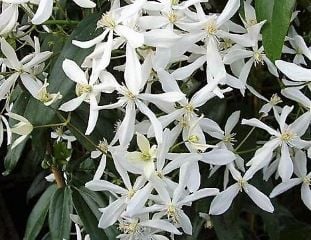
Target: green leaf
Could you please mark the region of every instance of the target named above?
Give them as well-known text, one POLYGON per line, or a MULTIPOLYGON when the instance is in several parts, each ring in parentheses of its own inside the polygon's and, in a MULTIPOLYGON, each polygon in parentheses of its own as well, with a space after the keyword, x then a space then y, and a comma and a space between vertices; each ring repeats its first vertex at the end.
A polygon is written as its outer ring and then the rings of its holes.
POLYGON ((88 205, 78 191, 73 191, 73 195, 72 195, 74 207, 81 220, 86 231, 90 236, 92 240, 102 240, 109 239, 105 233, 106 232, 102 229, 98 228, 98 220, 96 216, 97 215, 94 215, 92 211, 88 205))
POLYGON ((56 191, 51 200, 49 208, 49 226, 52 240, 56 240, 69 239, 70 232, 71 228, 71 224, 70 213, 71 215, 73 209, 71 191, 69 187, 64 187, 66 188, 60 188, 56 191))
POLYGON ((27 222, 25 235, 24 238, 28 240, 32 240, 33 239, 35 240, 41 229, 45 221, 46 216, 49 208, 50 202, 50 200, 52 196, 55 192, 57 188, 56 189, 56 185, 51 185, 51 186, 47 188, 45 192, 42 195, 32 210, 30 214, 27 222))
MULTIPOLYGON (((81 187, 78 189, 81 196, 90 209, 93 214, 97 217, 97 220, 100 220, 99 219, 101 215, 100 211, 97 209, 105 207, 107 204, 107 203, 104 198, 100 193, 92 191, 84 187, 81 187)), ((115 239, 118 234, 118 232, 114 226, 112 226, 104 230, 109 240, 110 239, 115 239)), ((98 225, 98 221, 97 222, 98 225)))
POLYGON ((296 2, 296 0, 255 0, 256 14, 259 21, 267 20, 267 21, 262 30, 263 40, 263 45, 266 53, 272 62, 280 58, 285 38, 288 31, 293 10, 296 2))

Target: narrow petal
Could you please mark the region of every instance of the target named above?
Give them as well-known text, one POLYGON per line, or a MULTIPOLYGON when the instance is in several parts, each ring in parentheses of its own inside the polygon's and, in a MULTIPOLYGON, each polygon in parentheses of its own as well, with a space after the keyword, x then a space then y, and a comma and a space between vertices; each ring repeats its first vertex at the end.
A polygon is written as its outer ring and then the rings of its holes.
POLYGON ((97 226, 104 229, 114 224, 120 216, 125 209, 126 207, 126 205, 123 199, 121 198, 106 206, 108 207, 104 208, 99 209, 102 213, 102 215, 97 226))
POLYGON ((89 0, 73 0, 76 4, 83 8, 93 8, 97 5, 95 3, 89 0))
POLYGON ((145 104, 138 100, 137 99, 136 104, 140 111, 142 113, 148 117, 153 127, 156 139, 159 145, 162 141, 163 129, 161 124, 159 120, 157 119, 155 115, 145 104))
POLYGON ((299 178, 293 178, 279 184, 273 189, 269 196, 271 198, 273 198, 285 192, 293 187, 302 183, 302 180, 299 178))
POLYGON ((21 69, 22 66, 20 62, 17 58, 17 56, 14 49, 12 47, 4 38, 1 38, 1 50, 2 52, 5 56, 9 62, 10 66, 9 67, 14 69, 17 70, 21 69))
POLYGON ((53 6, 53 0, 46 0, 44 1, 40 0, 38 8, 34 16, 31 21, 32 21, 33 24, 40 24, 44 22, 49 19, 52 14, 53 6))
POLYGON ((302 184, 301 189, 301 198, 306 207, 310 210, 311 210, 311 193, 310 186, 307 184, 302 184))
POLYGON ((283 181, 285 181, 289 180, 292 175, 293 171, 293 163, 290 156, 288 147, 286 143, 283 143, 281 147, 281 155, 278 168, 278 172, 283 181))
POLYGON ((272 213, 274 210, 274 208, 269 198, 252 185, 248 184, 244 187, 244 189, 247 194, 257 206, 266 211, 272 213))
POLYGON ((306 82, 310 81, 311 77, 311 69, 304 68, 293 63, 286 62, 282 60, 277 60, 275 63, 279 70, 284 73, 287 77, 295 81, 299 81, 306 82))
POLYGON ((73 81, 80 84, 88 84, 85 74, 81 69, 74 61, 67 59, 65 59, 62 64, 63 71, 65 72, 66 76, 72 80, 73 81))
POLYGON ((231 205, 233 200, 237 195, 239 191, 239 185, 236 183, 234 184, 218 194, 213 200, 210 207, 209 214, 214 215, 219 215, 223 213, 228 210, 231 205))
POLYGON ((280 134, 277 131, 268 126, 264 123, 257 119, 253 118, 251 119, 243 119, 241 123, 241 124, 246 125, 252 126, 255 127, 260 128, 266 131, 271 135, 277 136, 280 134))
POLYGON ((239 121, 240 115, 240 111, 235 111, 237 112, 232 113, 228 119, 227 120, 225 127, 225 134, 229 134, 231 133, 233 129, 239 121))
POLYGON ((69 112, 73 111, 80 106, 85 99, 86 99, 87 95, 88 94, 82 94, 82 95, 67 102, 62 104, 59 109, 59 110, 67 112, 69 112))

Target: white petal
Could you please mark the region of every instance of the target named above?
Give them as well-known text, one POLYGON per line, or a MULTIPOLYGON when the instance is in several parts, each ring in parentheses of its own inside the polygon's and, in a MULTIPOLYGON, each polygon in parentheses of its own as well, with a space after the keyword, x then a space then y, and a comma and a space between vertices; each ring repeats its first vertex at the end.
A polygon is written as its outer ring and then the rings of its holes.
POLYGON ((213 200, 210 207, 209 214, 214 215, 219 215, 223 213, 228 210, 231 205, 233 200, 237 195, 239 191, 239 185, 236 183, 234 184, 218 194, 213 200))
POLYGON ((81 48, 89 48, 93 46, 98 43, 99 43, 104 40, 106 36, 110 30, 107 28, 103 33, 91 40, 87 41, 80 41, 74 40, 73 39, 72 44, 81 48))
POLYGON ((97 102, 96 98, 94 94, 90 94, 90 109, 88 123, 87 128, 85 134, 86 135, 90 135, 93 131, 96 125, 99 113, 99 110, 94 110, 97 106, 97 102))
POLYGON ((295 179, 290 179, 277 185, 272 191, 269 196, 271 198, 273 198, 285 192, 295 186, 301 183, 303 181, 299 178, 293 178, 295 179))
POLYGON ((124 118, 120 126, 117 131, 117 133, 119 140, 121 146, 127 146, 131 140, 134 134, 134 128, 136 116, 135 106, 134 103, 130 102, 129 102, 126 107, 126 110, 124 118))
POLYGON ((178 213, 179 217, 178 219, 181 226, 184 232, 189 235, 192 235, 192 225, 190 220, 188 216, 181 210, 178 213))
POLYGON ((211 196, 217 195, 219 192, 220 191, 216 188, 205 188, 197 191, 192 194, 187 196, 179 202, 179 204, 184 205, 188 203, 191 203, 199 199, 204 198, 211 196))
POLYGON ((288 127, 289 129, 299 136, 301 136, 306 132, 309 127, 311 118, 311 114, 310 111, 305 113, 298 118, 291 124, 288 127))
POLYGON ((93 8, 97 5, 95 3, 89 0, 73 0, 76 4, 83 8, 93 8))
POLYGON ((114 224, 120 216, 125 209, 126 207, 126 205, 123 199, 119 199, 110 204, 105 208, 101 208, 100 210, 102 213, 102 215, 97 226, 104 229, 114 224))
POLYGON ((154 219, 150 220, 144 221, 140 223, 141 226, 148 227, 161 230, 172 233, 178 235, 180 235, 181 234, 173 224, 169 223, 170 222, 163 220, 159 220, 154 219))
POLYGON ((235 111, 237 112, 232 113, 228 119, 227 120, 225 127, 225 134, 230 134, 233 129, 239 121, 240 115, 240 111, 235 111))
POLYGON ((243 119, 241 123, 242 124, 251 126, 255 127, 260 128, 266 131, 271 135, 277 136, 280 134, 277 131, 268 126, 264 123, 257 119, 253 118, 251 119, 243 119))
POLYGON ((141 65, 139 62, 138 57, 135 51, 135 49, 128 45, 126 47, 126 60, 124 76, 125 81, 128 88, 134 95, 138 94, 142 86, 142 72, 141 65))
POLYGON ((257 206, 266 211, 272 213, 274 210, 274 208, 269 198, 252 185, 248 184, 244 187, 244 189, 247 194, 253 201, 257 206))
POLYGON ((131 46, 132 48, 136 48, 141 47, 144 43, 144 35, 141 33, 139 33, 128 27, 123 25, 117 25, 115 29, 115 30, 118 34, 126 39, 131 46))
POLYGON ((282 60, 277 60, 275 63, 276 65, 279 69, 281 71, 289 78, 295 81, 306 81, 306 82, 310 81, 311 77, 311 69, 307 69, 297 65, 293 63, 286 62, 282 60))
POLYGON ((19 73, 13 73, 10 77, 2 81, 4 82, 0 85, 0 100, 5 98, 6 94, 8 94, 15 83, 19 75, 19 73))
POLYGON ((161 124, 159 120, 157 119, 155 115, 145 104, 138 100, 137 99, 136 104, 140 111, 142 113, 148 117, 153 127, 156 139, 159 145, 162 141, 163 129, 161 124))
POLYGON ((205 56, 201 56, 203 57, 200 57, 190 64, 187 65, 183 67, 177 68, 173 73, 172 71, 172 76, 177 80, 183 80, 189 77, 190 77, 193 72, 201 67, 206 61, 206 57, 205 56))
POLYGON ((68 102, 62 104, 59 108, 59 110, 67 112, 69 112, 73 111, 80 106, 85 99, 86 99, 87 95, 88 94, 82 94, 82 95, 73 99, 68 101, 68 102))
POLYGON ((143 99, 144 100, 152 102, 156 104, 156 102, 160 100, 166 102, 176 102, 182 100, 185 96, 183 93, 179 92, 169 92, 167 93, 153 94, 145 93, 139 94, 139 98, 143 99))
POLYGON ((281 150, 281 155, 278 168, 278 172, 283 181, 285 181, 289 180, 292 175, 293 171, 293 163, 290 156, 288 147, 286 143, 282 143, 281 150))
POLYGON ((68 78, 69 78, 73 81, 80 84, 88 84, 85 74, 81 69, 74 61, 67 59, 65 59, 62 64, 62 67, 64 71, 68 78))
POLYGON ((236 156, 231 151, 224 149, 216 149, 206 153, 201 153, 202 157, 201 161, 202 161, 209 164, 216 165, 225 165, 231 162, 236 159, 236 156))
POLYGON ((301 198, 306 207, 308 207, 309 210, 311 210, 311 193, 310 186, 306 184, 302 184, 301 189, 301 198))
POLYGON ((96 171, 94 175, 93 180, 100 180, 100 179, 102 176, 104 172, 106 165, 106 156, 107 155, 103 154, 102 155, 100 162, 96 171))
POLYGON ((32 21, 33 24, 40 24, 44 22, 49 19, 52 14, 53 6, 53 0, 47 0, 43 1, 41 0, 39 4, 38 8, 34 16, 31 21, 32 21))
POLYGON ((11 66, 10 67, 16 70, 22 69, 21 68, 21 64, 17 58, 17 56, 14 49, 12 47, 4 38, 1 38, 1 50, 2 52, 5 56, 9 62, 11 66))
POLYGON ((128 203, 127 208, 127 212, 131 218, 137 211, 138 211, 142 209, 144 206, 149 197, 152 190, 153 189, 151 184, 149 183, 144 187, 136 192, 134 196, 132 197, 128 203))
POLYGON ((126 192, 126 190, 117 185, 114 184, 105 180, 93 180, 91 181, 90 181, 85 184, 86 188, 87 188, 93 191, 108 191, 112 193, 121 194, 125 194, 126 192))
POLYGON ((238 10, 240 6, 240 1, 238 0, 229 0, 226 4, 226 5, 222 12, 217 19, 217 24, 218 28, 220 26, 229 20, 238 10))
POLYGON ((150 145, 148 139, 143 135, 137 132, 136 134, 137 138, 137 144, 139 148, 141 151, 142 152, 149 152, 150 150, 150 145))

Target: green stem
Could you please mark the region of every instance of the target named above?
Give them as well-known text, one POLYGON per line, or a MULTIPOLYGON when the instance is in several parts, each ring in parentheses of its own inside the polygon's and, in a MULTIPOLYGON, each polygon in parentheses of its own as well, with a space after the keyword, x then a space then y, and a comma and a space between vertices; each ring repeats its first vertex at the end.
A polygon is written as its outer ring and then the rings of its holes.
POLYGON ((80 21, 68 20, 48 20, 43 23, 41 24, 44 25, 76 25, 80 23, 80 21))
MULTIPOLYGON (((253 132, 254 131, 256 127, 252 127, 252 128, 249 132, 240 143, 234 150, 236 153, 240 147, 243 146, 243 145, 253 132)), ((262 116, 258 119, 260 120, 264 117, 262 116)))

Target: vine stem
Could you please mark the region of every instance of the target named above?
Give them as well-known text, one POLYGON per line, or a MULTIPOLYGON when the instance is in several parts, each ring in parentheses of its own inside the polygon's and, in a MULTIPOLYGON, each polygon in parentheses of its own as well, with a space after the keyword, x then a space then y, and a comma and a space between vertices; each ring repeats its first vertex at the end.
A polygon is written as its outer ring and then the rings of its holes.
MULTIPOLYGON (((234 150, 236 153, 240 147, 243 146, 243 145, 253 132, 254 131, 256 127, 252 127, 252 128, 249 132, 240 143, 234 150)), ((260 120, 264 117, 262 116, 258 119, 260 120)))
POLYGON ((62 171, 57 168, 58 167, 53 166, 52 165, 51 170, 54 175, 56 183, 58 188, 62 188, 66 186, 65 180, 63 175, 62 171))

